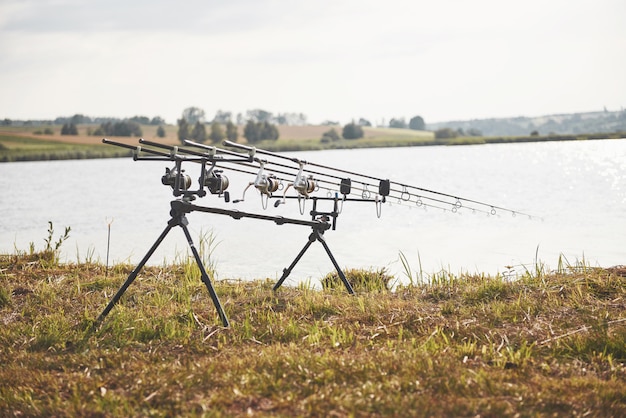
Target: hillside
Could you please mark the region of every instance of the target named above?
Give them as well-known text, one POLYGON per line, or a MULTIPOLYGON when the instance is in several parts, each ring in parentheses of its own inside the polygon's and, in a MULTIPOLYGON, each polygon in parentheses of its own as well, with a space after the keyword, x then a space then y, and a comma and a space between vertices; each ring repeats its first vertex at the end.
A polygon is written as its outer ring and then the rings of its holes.
POLYGON ((485 136, 522 136, 529 135, 536 130, 540 135, 561 134, 603 133, 622 132, 626 131, 626 110, 610 111, 606 111, 548 115, 532 117, 521 117, 477 119, 461 121, 450 121, 427 124, 427 129, 434 131, 441 128, 461 129, 465 132, 472 130, 478 130, 485 136))

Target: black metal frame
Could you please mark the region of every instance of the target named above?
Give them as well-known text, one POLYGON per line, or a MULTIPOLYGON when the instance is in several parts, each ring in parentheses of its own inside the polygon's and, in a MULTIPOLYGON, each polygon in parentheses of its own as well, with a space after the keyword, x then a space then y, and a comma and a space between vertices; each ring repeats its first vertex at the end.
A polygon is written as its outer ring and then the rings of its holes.
POLYGON ((139 263, 133 270, 96 320, 94 327, 102 322, 136 278, 141 270, 171 230, 177 226, 182 228, 200 271, 202 280, 206 287, 224 327, 229 327, 230 324, 205 268, 187 227, 188 221, 185 215, 194 211, 226 215, 234 219, 249 218, 272 221, 278 225, 289 224, 308 226, 313 230, 309 237, 308 241, 289 267, 283 270, 283 275, 272 289, 277 290, 285 280, 313 242, 320 241, 332 262, 348 292, 354 295, 354 291, 337 262, 323 236, 324 232, 332 227, 334 230, 336 217, 338 216, 337 207, 338 198, 334 199, 334 210, 330 212, 323 212, 317 211, 317 198, 313 198, 312 221, 265 215, 240 211, 195 205, 186 200, 175 200, 170 202, 171 208, 170 214, 171 218, 168 222, 166 227, 139 263), (332 225, 328 222, 332 216, 333 221, 332 225))

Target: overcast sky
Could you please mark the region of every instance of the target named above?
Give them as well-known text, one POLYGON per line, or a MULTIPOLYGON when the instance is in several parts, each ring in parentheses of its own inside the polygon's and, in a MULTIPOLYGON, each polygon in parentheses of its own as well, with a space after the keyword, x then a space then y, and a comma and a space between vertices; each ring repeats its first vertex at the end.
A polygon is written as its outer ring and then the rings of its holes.
POLYGON ((421 116, 428 122, 494 117, 527 116, 600 110, 619 110, 626 105, 626 0, 536 0, 516 1, 494 0, 319 0, 315 1, 279 0, 0 0, 0 119, 48 119, 80 113, 90 116, 130 117, 135 115, 160 116, 173 124, 187 106, 202 107, 210 120, 218 109, 239 113, 257 107, 273 112, 304 112, 312 124, 332 119, 344 123, 363 117, 377 124, 384 118, 421 116))

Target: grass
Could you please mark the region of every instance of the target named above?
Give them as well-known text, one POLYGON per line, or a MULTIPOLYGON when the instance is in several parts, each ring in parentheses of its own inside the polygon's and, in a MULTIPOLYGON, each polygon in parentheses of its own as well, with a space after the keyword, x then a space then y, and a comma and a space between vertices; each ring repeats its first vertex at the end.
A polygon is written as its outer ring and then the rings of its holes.
POLYGON ((102 144, 85 144, 64 142, 55 140, 43 139, 4 133, 0 132, 0 162, 52 160, 81 159, 122 157, 131 155, 130 151, 115 147, 108 147, 102 144))
MULTIPOLYGON (((269 281, 220 281, 214 284, 232 325, 224 329, 199 275, 185 258, 171 265, 145 268, 95 333, 88 332, 94 320, 134 267, 122 263, 107 269, 98 263, 61 264, 53 255, 69 231, 56 240, 51 224, 46 249, 38 253, 33 248, 0 257, 0 416, 422 416, 625 416, 626 408, 626 269, 601 269, 562 260, 556 272, 550 272, 540 263, 515 280, 481 275, 457 275, 442 271, 427 277, 423 271, 410 283, 387 290, 391 279, 382 271, 346 271, 350 282, 359 284, 356 296, 350 296, 331 274, 325 279, 334 284, 317 291, 307 284, 274 292, 269 281)), ((204 238, 210 248, 212 236, 204 238)))

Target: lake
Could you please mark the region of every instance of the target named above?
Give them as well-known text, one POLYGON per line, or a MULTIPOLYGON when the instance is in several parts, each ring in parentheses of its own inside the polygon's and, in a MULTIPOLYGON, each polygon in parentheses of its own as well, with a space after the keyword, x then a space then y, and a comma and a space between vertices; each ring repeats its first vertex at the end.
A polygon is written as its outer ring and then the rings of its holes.
MULTIPOLYGON (((535 268, 537 261, 555 270, 560 259, 571 264, 584 260, 588 265, 608 267, 626 262, 626 139, 612 140, 345 150, 286 153, 309 161, 471 199, 534 215, 532 219, 500 211, 494 216, 462 210, 455 212, 401 204, 393 199, 383 205, 380 219, 373 203, 345 202, 335 230, 326 231, 325 239, 341 267, 348 268, 385 268, 403 282, 407 276, 398 255, 404 254, 415 275, 435 273, 443 269, 452 273, 521 273, 535 268)), ((169 221, 171 190, 161 184, 161 176, 172 163, 136 161, 129 159, 115 159, 0 163, 1 200, 0 253, 28 250, 30 243, 43 250, 49 221, 53 222, 56 241, 66 225, 71 227, 70 237, 61 247, 62 262, 93 260, 105 263, 110 226, 110 262, 139 262, 169 221)), ((226 216, 195 212, 188 215, 190 231, 198 246, 201 236, 212 236, 215 242, 210 257, 220 279, 278 278, 308 240, 311 228, 250 219, 236 220, 226 216)), ((295 200, 263 210, 258 192, 252 187, 241 204, 226 203, 212 195, 196 200, 197 204, 304 219, 295 200)), ((285 282, 292 285, 305 280, 317 286, 320 277, 334 269, 320 243, 314 243, 285 282)), ((150 260, 152 265, 182 260, 190 255, 181 229, 174 228, 150 260)), ((253 176, 229 172, 231 199, 238 199, 253 176)), ((197 173, 188 172, 195 181, 197 173)), ((312 208, 309 200, 306 213, 312 208)))

